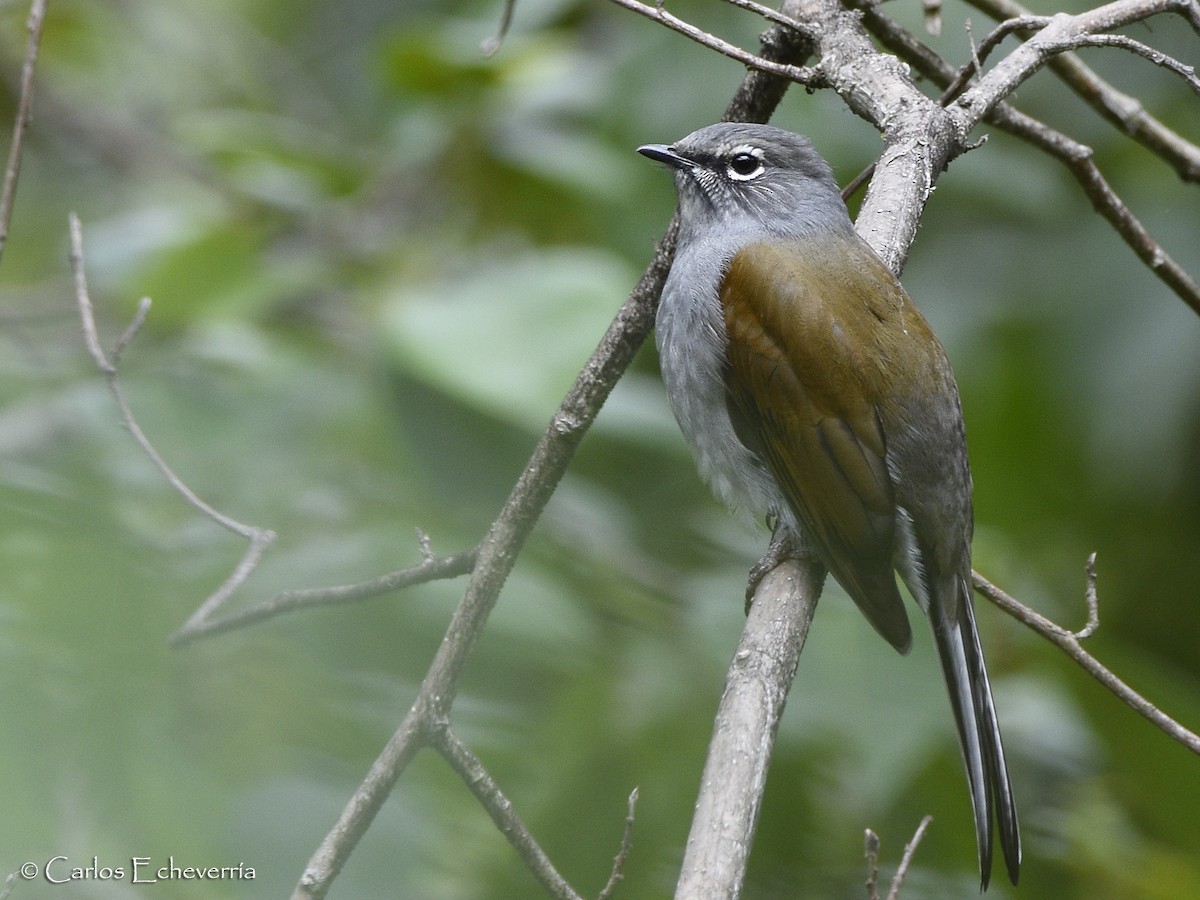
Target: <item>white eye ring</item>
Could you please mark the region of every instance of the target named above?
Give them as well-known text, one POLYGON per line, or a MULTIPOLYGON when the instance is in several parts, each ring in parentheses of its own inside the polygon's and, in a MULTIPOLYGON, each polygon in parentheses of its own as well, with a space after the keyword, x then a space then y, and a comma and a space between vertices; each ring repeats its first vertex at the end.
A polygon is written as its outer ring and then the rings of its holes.
POLYGON ((745 181, 751 180, 761 175, 764 170, 763 152, 760 148, 747 146, 736 148, 730 157, 727 167, 727 174, 732 180, 745 181))

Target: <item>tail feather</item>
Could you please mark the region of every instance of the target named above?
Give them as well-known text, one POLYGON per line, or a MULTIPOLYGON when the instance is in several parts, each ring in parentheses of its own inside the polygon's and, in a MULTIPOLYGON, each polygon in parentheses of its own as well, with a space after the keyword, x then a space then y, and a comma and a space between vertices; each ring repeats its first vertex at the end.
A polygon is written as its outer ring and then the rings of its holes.
POLYGON ((984 761, 994 805, 999 832, 999 838, 1009 879, 1013 885, 1017 885, 1022 852, 1017 813, 1007 769, 1001 735, 969 592, 964 584, 966 600, 962 605, 965 628, 964 638, 972 668, 975 702, 983 736, 984 761))
POLYGON ((993 818, 999 826, 999 839, 1009 878, 1015 886, 1018 880, 1021 852, 1017 816, 1006 766, 1000 732, 975 622, 969 591, 965 582, 959 581, 958 596, 950 603, 934 601, 930 606, 930 619, 950 698, 964 759, 974 814, 982 887, 986 891, 991 875, 993 818))

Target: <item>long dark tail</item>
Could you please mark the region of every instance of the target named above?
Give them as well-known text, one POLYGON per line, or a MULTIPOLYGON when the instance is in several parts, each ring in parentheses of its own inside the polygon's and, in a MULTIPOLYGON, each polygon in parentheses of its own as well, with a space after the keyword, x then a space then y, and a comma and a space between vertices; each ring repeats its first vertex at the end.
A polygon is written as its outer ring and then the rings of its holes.
POLYGON ((981 875, 982 889, 986 890, 991 874, 993 814, 998 827, 1000 843, 1010 881, 1017 884, 1021 859, 1021 849, 1017 816, 1003 751, 1002 742, 983 654, 976 627, 969 586, 959 578, 960 587, 956 603, 931 603, 930 617, 960 739, 973 806, 981 875))

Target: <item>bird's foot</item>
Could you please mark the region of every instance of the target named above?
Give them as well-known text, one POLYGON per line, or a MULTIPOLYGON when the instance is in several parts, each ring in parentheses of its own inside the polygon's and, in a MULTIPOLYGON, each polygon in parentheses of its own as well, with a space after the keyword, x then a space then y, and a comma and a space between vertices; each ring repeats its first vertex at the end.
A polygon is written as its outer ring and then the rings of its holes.
POLYGON ((749 571, 748 582, 745 595, 745 612, 748 614, 753 603, 754 596, 762 580, 775 568, 785 560, 799 558, 803 555, 790 529, 785 528, 777 523, 772 534, 771 542, 765 554, 749 571))

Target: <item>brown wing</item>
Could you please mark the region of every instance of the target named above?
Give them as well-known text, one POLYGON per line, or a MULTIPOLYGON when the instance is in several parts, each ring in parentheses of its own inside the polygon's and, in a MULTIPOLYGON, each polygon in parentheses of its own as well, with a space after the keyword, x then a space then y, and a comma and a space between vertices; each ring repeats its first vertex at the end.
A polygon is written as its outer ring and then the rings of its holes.
POLYGON ((742 250, 733 259, 722 284, 720 296, 729 335, 727 382, 730 410, 739 438, 764 459, 797 517, 831 572, 882 636, 903 653, 911 646, 911 630, 893 571, 896 504, 894 487, 885 461, 886 441, 879 411, 891 387, 880 338, 903 308, 903 300, 890 294, 900 290, 883 265, 869 253, 864 264, 829 266, 820 246, 806 243, 801 251, 799 245, 754 244, 742 250))

